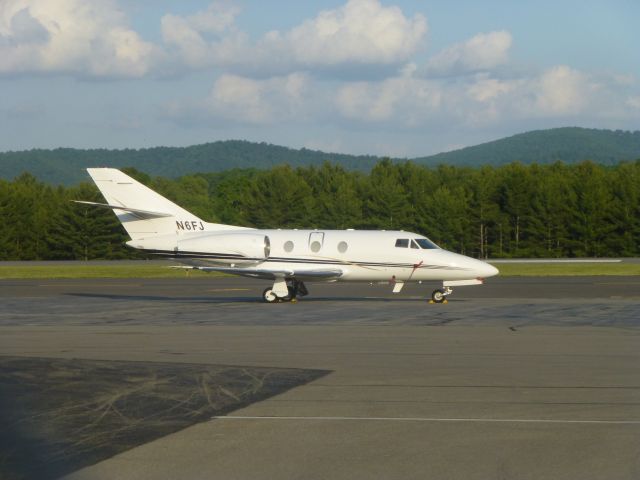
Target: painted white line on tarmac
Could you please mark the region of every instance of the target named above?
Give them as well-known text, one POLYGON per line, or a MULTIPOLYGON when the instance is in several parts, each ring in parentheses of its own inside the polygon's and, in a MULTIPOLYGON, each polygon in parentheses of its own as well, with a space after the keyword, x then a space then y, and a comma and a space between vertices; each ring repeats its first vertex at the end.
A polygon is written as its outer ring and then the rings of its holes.
POLYGON ((231 420, 261 420, 312 421, 365 421, 406 422, 457 422, 462 423, 467 422, 472 423, 539 423, 562 424, 609 424, 632 425, 640 425, 640 420, 596 420, 544 419, 505 419, 483 418, 449 418, 427 417, 361 417, 339 416, 232 416, 213 416, 212 419, 231 420))
MULTIPOLYGON (((40 284, 36 286, 40 287, 87 287, 87 283, 51 283, 47 284, 40 284)), ((107 284, 97 283, 93 286, 102 288, 103 287, 140 287, 143 285, 140 283, 115 283, 107 284)), ((93 280, 92 278, 87 280, 93 280)))
POLYGON ((207 291, 212 292, 225 292, 244 291, 248 291, 251 289, 247 288, 218 288, 216 289, 211 289, 207 291))

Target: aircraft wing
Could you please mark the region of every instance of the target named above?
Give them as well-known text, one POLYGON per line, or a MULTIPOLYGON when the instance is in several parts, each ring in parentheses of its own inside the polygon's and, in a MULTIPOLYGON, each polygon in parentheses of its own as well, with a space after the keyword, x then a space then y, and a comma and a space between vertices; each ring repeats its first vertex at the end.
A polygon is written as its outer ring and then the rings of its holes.
POLYGON ((218 272, 250 277, 274 280, 277 278, 295 278, 302 281, 325 280, 337 279, 343 275, 343 271, 339 269, 289 269, 285 270, 232 267, 187 266, 177 266, 173 268, 181 268, 198 270, 206 272, 218 272))

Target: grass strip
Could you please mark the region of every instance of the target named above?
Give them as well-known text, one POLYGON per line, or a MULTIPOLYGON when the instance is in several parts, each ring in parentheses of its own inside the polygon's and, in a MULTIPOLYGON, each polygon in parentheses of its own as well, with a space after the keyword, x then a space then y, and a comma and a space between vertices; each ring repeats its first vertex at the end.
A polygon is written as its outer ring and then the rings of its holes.
POLYGON ((496 263, 495 266, 500 270, 500 276, 597 276, 631 276, 640 275, 640 263, 496 263))
MULTIPOLYGON (((204 277, 214 275, 224 275, 219 273, 206 273, 190 270, 169 268, 170 262, 165 265, 133 265, 119 262, 112 265, 93 265, 84 263, 53 265, 0 265, 0 279, 58 279, 107 278, 183 278, 204 277)), ((633 276, 640 275, 640 263, 520 263, 497 263, 496 267, 500 270, 500 276, 608 276, 633 276)))
POLYGON ((73 265, 66 265, 0 266, 0 279, 71 279, 94 278, 174 278, 197 277, 211 275, 219 275, 216 273, 209 274, 199 271, 169 268, 169 264, 165 265, 89 265, 85 264, 73 265))

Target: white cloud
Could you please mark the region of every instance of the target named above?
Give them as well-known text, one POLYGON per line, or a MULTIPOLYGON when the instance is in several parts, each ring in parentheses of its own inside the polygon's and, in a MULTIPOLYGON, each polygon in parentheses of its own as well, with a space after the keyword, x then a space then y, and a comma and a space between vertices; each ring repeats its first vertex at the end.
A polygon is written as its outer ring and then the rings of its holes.
POLYGON ((443 50, 430 59, 427 64, 426 70, 428 74, 445 75, 458 74, 492 69, 507 62, 512 39, 511 34, 506 31, 496 31, 487 33, 481 33, 462 43, 455 44, 443 50))
POLYGON ((427 31, 426 17, 418 13, 412 18, 407 18, 398 6, 383 7, 378 0, 349 0, 346 4, 335 9, 322 11, 314 18, 306 21, 284 34, 272 31, 265 39, 265 44, 278 47, 292 57, 296 64, 310 66, 330 66, 352 62, 363 64, 398 64, 404 62, 421 46, 427 31))
POLYGON ((267 73, 280 75, 304 69, 308 70, 328 68, 379 65, 398 65, 410 58, 422 44, 427 31, 426 18, 419 14, 408 19, 397 6, 383 7, 378 0, 350 0, 345 4, 335 9, 322 11, 315 17, 305 21, 288 31, 270 31, 255 42, 251 42, 246 34, 237 29, 234 22, 239 10, 231 4, 213 3, 208 10, 189 16, 165 15, 162 19, 162 31, 164 44, 174 56, 174 63, 196 68, 219 66, 244 74, 248 72, 261 76, 267 73))
POLYGON ((640 107, 640 92, 635 76, 596 74, 561 65, 537 72, 517 73, 507 65, 512 38, 508 31, 480 33, 467 40, 443 49, 420 67, 416 64, 419 51, 424 46, 428 27, 423 14, 405 15, 399 7, 381 4, 380 0, 349 0, 336 8, 325 10, 287 30, 273 31, 253 40, 235 24, 241 10, 232 2, 215 2, 203 11, 188 15, 165 14, 161 20, 162 42, 155 45, 145 41, 130 27, 126 16, 118 7, 117 0, 0 0, 0 74, 63 74, 104 78, 135 77, 168 72, 186 74, 198 69, 216 71, 208 96, 190 101, 174 101, 169 109, 169 116, 186 124, 201 120, 263 127, 316 122, 320 129, 329 124, 400 131, 452 125, 476 129, 488 125, 508 125, 512 122, 551 119, 556 123, 578 119, 634 119, 640 107))
MULTIPOLYGON (((186 17, 185 20, 194 28, 198 31, 217 34, 223 33, 234 27, 235 19, 241 10, 238 6, 230 2, 212 2, 205 11, 186 17)), ((171 18, 171 15, 166 16, 171 18)))
POLYGON ((553 116, 562 115, 575 115, 587 107, 591 96, 599 87, 586 74, 561 64, 546 71, 531 83, 529 87, 535 99, 533 106, 534 113, 553 116))
POLYGON ((231 120, 243 123, 258 124, 275 123, 288 119, 301 113, 308 87, 309 80, 306 75, 299 73, 294 73, 286 76, 276 77, 265 80, 257 80, 236 75, 228 74, 221 75, 216 81, 206 101, 206 114, 212 117, 231 120))
POLYGON ((247 36, 235 27, 235 17, 240 13, 240 9, 232 3, 226 2, 214 2, 205 10, 189 16, 183 16, 168 14, 161 18, 161 29, 164 45, 174 57, 174 63, 183 64, 193 68, 202 68, 219 65, 231 65, 243 59, 249 61, 251 52, 247 36))
POLYGON ((335 9, 325 10, 288 31, 271 31, 253 42, 235 23, 240 10, 233 2, 215 1, 205 10, 189 15, 166 14, 161 19, 162 43, 155 45, 145 41, 128 24, 128 19, 113 0, 0 0, 0 73, 61 73, 105 77, 112 76, 137 77, 152 73, 185 73, 195 69, 222 68, 228 73, 259 77, 280 76, 303 70, 357 71, 364 67, 360 75, 368 76, 374 68, 383 68, 387 75, 404 63, 423 46, 427 30, 426 18, 419 13, 408 18, 398 6, 383 6, 379 0, 350 0, 335 9))
POLYGON ((443 101, 443 89, 437 83, 427 80, 413 77, 411 73, 377 82, 354 82, 348 83, 340 88, 336 97, 335 106, 343 117, 354 120, 369 122, 385 122, 392 121, 397 125, 412 126, 419 124, 424 117, 432 116, 439 111, 443 101))
POLYGON ((512 83, 494 78, 492 78, 487 74, 478 74, 472 83, 468 86, 467 91, 468 95, 474 100, 478 102, 487 102, 492 100, 511 91, 515 87, 512 83))
POLYGON ((394 128, 428 127, 450 123, 471 128, 535 119, 566 119, 574 124, 577 117, 599 119, 629 118, 633 109, 640 108, 640 97, 619 89, 615 78, 598 77, 561 65, 533 75, 506 79, 497 78, 488 73, 465 75, 453 81, 449 78, 421 78, 408 69, 398 76, 375 82, 350 82, 341 86, 336 97, 336 109, 343 118, 353 122, 374 123, 394 128))
POLYGON ((3 0, 0 4, 0 74, 29 73, 79 73, 84 75, 137 77, 145 74, 149 70, 153 49, 152 45, 142 40, 138 34, 129 28, 124 15, 112 0, 95 0, 88 2, 81 0, 3 0))

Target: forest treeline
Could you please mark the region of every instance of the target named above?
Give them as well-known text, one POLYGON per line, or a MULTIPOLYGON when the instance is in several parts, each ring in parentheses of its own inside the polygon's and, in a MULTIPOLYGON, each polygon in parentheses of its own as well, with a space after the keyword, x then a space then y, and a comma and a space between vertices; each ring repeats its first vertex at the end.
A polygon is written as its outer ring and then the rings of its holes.
MULTIPOLYGON (((396 164, 387 159, 379 162, 369 173, 349 171, 338 165, 326 163, 318 167, 277 166, 267 170, 230 170, 225 172, 189 175, 174 180, 149 176, 133 169, 124 169, 131 175, 207 221, 264 228, 373 229, 400 229, 424 234, 444 248, 479 258, 522 257, 640 256, 640 160, 608 166, 587 162, 576 164, 526 165, 514 163, 499 167, 486 166, 478 168, 443 166, 429 168, 409 162, 396 164)), ((104 202, 94 184, 86 182, 70 187, 47 185, 26 172, 12 181, 0 180, 0 213, 2 220, 0 243, 0 260, 141 258, 139 254, 122 245, 128 238, 112 212, 70 202, 76 199, 104 202)))

